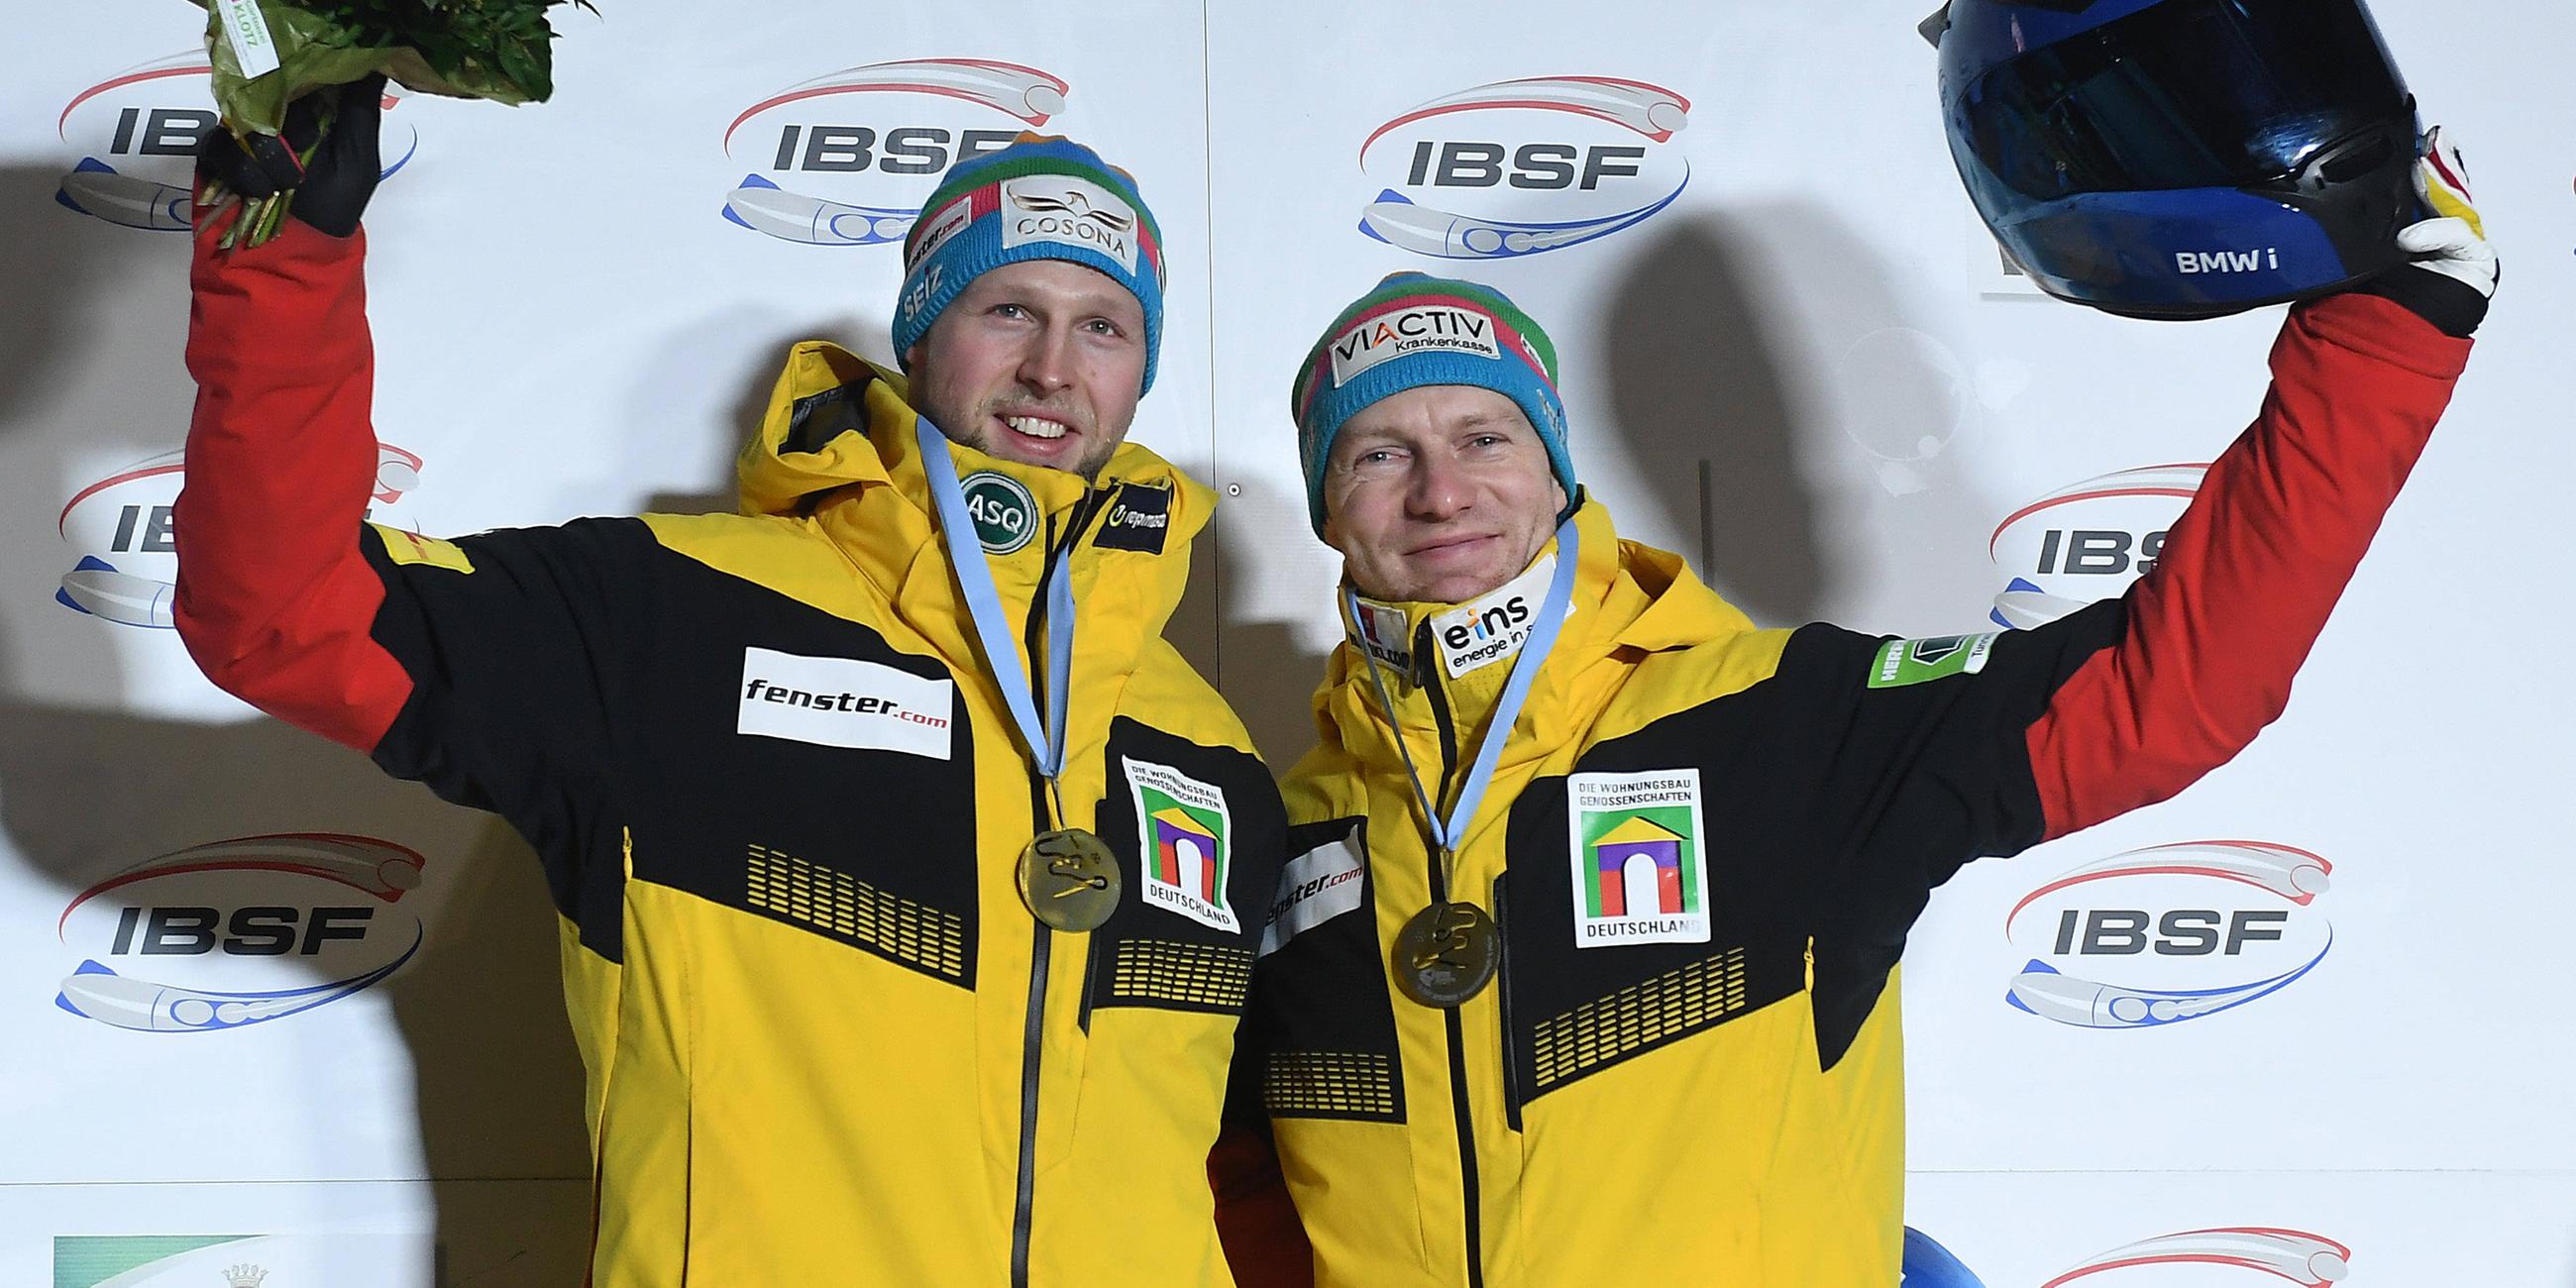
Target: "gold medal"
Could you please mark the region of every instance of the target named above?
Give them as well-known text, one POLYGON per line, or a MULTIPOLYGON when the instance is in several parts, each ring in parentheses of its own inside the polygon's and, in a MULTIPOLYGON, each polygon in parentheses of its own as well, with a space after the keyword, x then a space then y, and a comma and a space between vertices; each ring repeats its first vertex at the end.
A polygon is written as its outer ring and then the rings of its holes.
POLYGON ((1503 948, 1498 926, 1486 912, 1471 902, 1434 903, 1412 917, 1399 931, 1392 953, 1393 974, 1400 988, 1412 1000, 1429 1008, 1455 1008, 1480 992, 1497 973, 1503 948))
POLYGON ((1110 917, 1121 896, 1121 879, 1117 859, 1101 839, 1087 830, 1065 827, 1040 834, 1024 849, 1016 873, 1024 902, 1041 922, 1057 930, 1080 932, 1096 929, 1110 917))

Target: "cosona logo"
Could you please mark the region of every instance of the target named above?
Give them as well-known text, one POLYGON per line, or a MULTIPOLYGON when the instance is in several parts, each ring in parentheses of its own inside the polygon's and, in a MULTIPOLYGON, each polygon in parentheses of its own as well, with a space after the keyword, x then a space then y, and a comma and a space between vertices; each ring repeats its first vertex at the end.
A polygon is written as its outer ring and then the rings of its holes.
POLYGON ((2340 1282, 2350 1273, 2351 1249, 2331 1239, 2300 1231, 2263 1226, 2196 1230, 2158 1236, 2103 1252, 2045 1282, 2040 1288, 2054 1288, 2089 1280, 2116 1281, 2120 1288, 2152 1288, 2156 1285, 2190 1286, 2238 1282, 2279 1284, 2283 1281, 2305 1288, 2320 1288, 2340 1282), (2246 1271, 2242 1276, 2223 1271, 2246 1271))
POLYGON ((81 961, 61 984, 56 1004, 72 1014, 123 1029, 148 1032, 201 1032, 244 1027, 301 1013, 347 997, 389 976, 416 953, 423 939, 422 922, 398 907, 405 893, 419 886, 425 860, 418 853, 387 841, 341 834, 277 834, 218 841, 146 860, 78 894, 58 920, 58 937, 81 961))
MULTIPOLYGON (((210 67, 203 49, 171 55, 123 71, 75 94, 58 117, 58 137, 81 153, 81 160, 60 181, 55 200, 67 208, 114 224, 146 230, 188 230, 196 137, 219 122, 208 84, 210 67)), ((418 147, 417 131, 388 121, 383 137, 386 178, 401 169, 418 147)), ((397 101, 398 92, 389 92, 383 102, 389 110, 397 101)))
POLYGON ((817 245, 872 245, 902 242, 941 175, 954 163, 998 151, 1025 129, 1041 127, 1067 106, 1068 82, 1033 67, 980 59, 917 59, 854 66, 787 87, 740 112, 727 127, 723 141, 727 158, 752 160, 755 167, 727 197, 723 217, 736 224, 786 241, 817 245))
POLYGON ((1995 598, 1990 620, 2009 629, 2026 629, 2062 618, 2094 602, 2116 596, 2153 567, 2169 531, 2200 486, 2209 466, 2201 462, 2144 466, 2104 475, 2061 488, 2015 511, 1998 525, 1990 541, 1990 555, 2009 581, 1995 598))
POLYGON ((1378 126, 1360 146, 1360 169, 1382 191, 1363 210, 1358 229, 1372 238, 1429 257, 1478 260, 1512 258, 1585 243, 1631 228, 1671 204, 1690 180, 1687 160, 1668 141, 1687 124, 1689 102, 1671 90, 1638 81, 1586 75, 1506 80, 1434 98, 1378 126))
MULTIPOLYGON (((62 579, 55 597, 60 605, 121 625, 164 629, 174 626, 173 603, 177 567, 173 513, 184 470, 184 451, 170 451, 138 462, 79 489, 58 516, 58 533, 77 554, 77 563, 62 579)), ((379 441, 377 475, 372 501, 390 506, 418 484, 422 458, 404 449, 379 441)))
POLYGON ((2078 867, 2026 896, 2007 915, 2006 934, 2028 961, 2009 987, 2006 1000, 2020 1010, 2064 1024, 2091 1029, 2146 1029, 2196 1019, 2247 1004, 2295 983, 2315 967, 2332 947, 2332 927, 2313 904, 2329 887, 2332 864, 2314 853, 2284 845, 2242 840, 2207 840, 2164 845, 2122 853, 2078 867))

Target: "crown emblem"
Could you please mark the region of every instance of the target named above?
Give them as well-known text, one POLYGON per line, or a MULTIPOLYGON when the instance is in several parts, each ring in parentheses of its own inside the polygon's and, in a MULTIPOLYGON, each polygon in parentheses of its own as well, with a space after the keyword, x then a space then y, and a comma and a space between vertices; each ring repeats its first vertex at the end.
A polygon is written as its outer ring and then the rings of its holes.
POLYGON ((231 1266, 223 1272, 226 1288, 259 1288, 269 1273, 264 1267, 247 1264, 231 1266))

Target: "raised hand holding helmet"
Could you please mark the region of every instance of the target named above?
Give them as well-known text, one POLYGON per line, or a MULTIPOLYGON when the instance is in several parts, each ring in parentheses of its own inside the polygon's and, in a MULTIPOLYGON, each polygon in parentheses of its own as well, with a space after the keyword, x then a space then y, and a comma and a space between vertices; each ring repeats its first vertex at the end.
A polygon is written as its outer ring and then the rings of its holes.
POLYGON ((2396 244, 2415 258, 2384 273, 2355 289, 2392 299, 2452 336, 2467 338, 2482 321, 2500 278, 2499 260, 2471 198, 2465 166, 2458 151, 2438 126, 2427 132, 2424 151, 2416 166, 2415 187, 2425 207, 2435 215, 2400 230, 2396 244))

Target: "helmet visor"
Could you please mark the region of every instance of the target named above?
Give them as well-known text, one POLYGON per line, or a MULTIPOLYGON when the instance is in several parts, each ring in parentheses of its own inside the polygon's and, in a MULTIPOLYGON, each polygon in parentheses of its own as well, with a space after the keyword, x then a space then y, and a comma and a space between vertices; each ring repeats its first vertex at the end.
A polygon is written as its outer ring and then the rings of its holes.
POLYGON ((2014 58, 1987 71, 1956 103, 1964 139, 1997 180, 2032 200, 2052 200, 2081 193, 2242 186, 2286 177, 2319 148, 2351 132, 2407 111, 2405 90, 2368 16, 2357 2, 2318 3, 2313 0, 2168 0, 2100 27, 2014 58))

